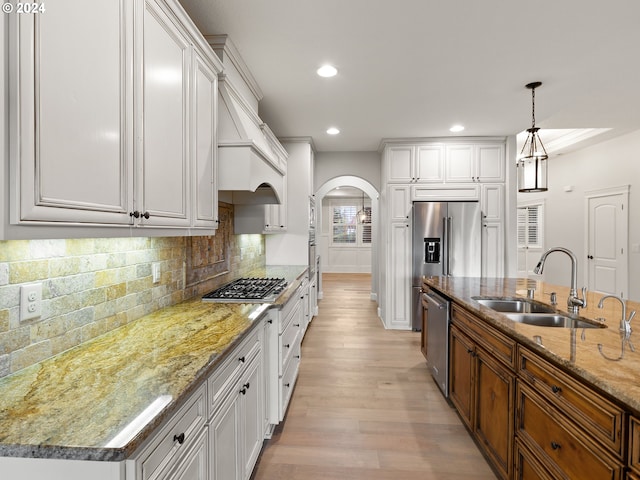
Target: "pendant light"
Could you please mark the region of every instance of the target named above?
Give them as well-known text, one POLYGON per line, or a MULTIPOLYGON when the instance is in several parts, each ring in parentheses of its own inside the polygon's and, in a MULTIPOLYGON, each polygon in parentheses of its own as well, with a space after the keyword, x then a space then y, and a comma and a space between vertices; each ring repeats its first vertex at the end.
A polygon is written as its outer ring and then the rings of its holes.
POLYGON ((546 151, 538 134, 539 129, 535 125, 535 89, 541 86, 542 82, 533 82, 526 85, 526 88, 531 89, 532 95, 532 127, 527 130, 528 134, 520 154, 517 164, 518 191, 526 193, 529 192, 543 192, 548 190, 548 183, 547 162, 548 156, 546 151))
POLYGON ((357 222, 362 224, 366 222, 367 218, 367 214, 365 209, 365 205, 364 192, 363 190, 362 197, 362 208, 357 214, 357 222))

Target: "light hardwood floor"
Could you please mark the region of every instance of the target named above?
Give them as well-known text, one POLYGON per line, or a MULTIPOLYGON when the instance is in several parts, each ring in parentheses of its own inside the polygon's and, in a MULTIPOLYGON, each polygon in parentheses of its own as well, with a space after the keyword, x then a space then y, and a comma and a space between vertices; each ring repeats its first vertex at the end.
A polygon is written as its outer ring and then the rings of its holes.
POLYGON ((420 351, 420 335, 414 332, 385 330, 376 314, 376 303, 370 300, 370 276, 365 274, 322 274, 324 299, 319 302, 319 314, 310 325, 302 346, 302 360, 298 381, 284 422, 276 430, 272 439, 267 442, 253 476, 253 480, 319 480, 338 479, 342 480, 491 479, 496 478, 463 426, 452 407, 448 405, 427 371, 425 361, 420 351))

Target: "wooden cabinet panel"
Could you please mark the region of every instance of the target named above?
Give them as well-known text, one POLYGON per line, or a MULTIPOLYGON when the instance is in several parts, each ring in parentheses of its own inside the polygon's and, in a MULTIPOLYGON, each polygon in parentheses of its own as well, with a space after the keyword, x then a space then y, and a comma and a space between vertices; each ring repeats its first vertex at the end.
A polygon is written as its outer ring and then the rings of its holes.
POLYGON ((456 327, 452 325, 450 331, 450 380, 449 384, 450 392, 450 400, 453 403, 462 419, 468 428, 472 428, 473 383, 473 357, 474 347, 473 342, 456 327))
POLYGON ((541 397, 518 380, 516 396, 517 400, 516 427, 519 438, 548 465, 561 471, 563 477, 574 479, 590 478, 605 479, 622 479, 623 466, 588 438, 566 422, 560 414, 541 397))
POLYGON ((547 471, 537 457, 517 439, 516 439, 514 447, 514 480, 553 480, 553 476, 547 471))
POLYGON ((474 430, 479 440, 483 445, 487 454, 492 458, 494 465, 500 472, 504 478, 510 478, 512 465, 513 427, 513 419, 514 375, 502 365, 481 349, 476 349, 476 393, 474 430))
POLYGON ((629 416, 629 441, 628 464, 638 477, 640 478, 640 420, 633 416, 629 416))
POLYGON ((480 345, 488 352, 497 359, 503 362, 510 367, 515 367, 516 349, 516 342, 507 336, 488 326, 482 321, 467 311, 454 304, 452 306, 452 321, 462 328, 480 345))
POLYGON ((624 416, 622 409, 607 400, 562 372, 560 370, 523 347, 519 347, 518 354, 518 373, 524 379, 537 391, 578 425, 608 448, 622 460, 624 428, 623 422, 624 416))

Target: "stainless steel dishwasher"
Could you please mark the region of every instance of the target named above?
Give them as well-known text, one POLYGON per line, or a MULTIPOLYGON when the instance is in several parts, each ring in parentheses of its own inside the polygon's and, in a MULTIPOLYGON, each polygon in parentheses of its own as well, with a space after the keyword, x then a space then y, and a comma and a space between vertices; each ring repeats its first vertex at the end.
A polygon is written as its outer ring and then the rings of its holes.
POLYGON ((435 292, 431 290, 427 290, 423 295, 428 304, 427 319, 426 323, 427 333, 427 365, 432 375, 443 394, 447 399, 449 392, 449 308, 450 303, 449 300, 439 295, 435 292))

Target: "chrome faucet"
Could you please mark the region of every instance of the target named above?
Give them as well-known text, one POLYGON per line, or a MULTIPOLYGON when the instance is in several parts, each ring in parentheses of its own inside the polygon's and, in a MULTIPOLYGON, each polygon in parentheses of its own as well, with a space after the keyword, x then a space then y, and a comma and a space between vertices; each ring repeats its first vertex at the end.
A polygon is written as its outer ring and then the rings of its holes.
POLYGON ((562 247, 553 247, 543 253, 538 263, 533 271, 536 274, 542 274, 546 259, 549 254, 553 252, 562 252, 569 256, 571 260, 571 284, 569 296, 567 300, 567 307, 569 312, 573 314, 579 314, 579 308, 586 308, 587 304, 586 293, 586 287, 582 287, 582 298, 578 297, 577 288, 577 257, 569 250, 562 247))
POLYGON ((603 308, 604 300, 608 298, 612 298, 617 300, 621 303, 622 307, 622 314, 620 324, 620 330, 628 334, 631 333, 631 321, 635 315, 635 310, 630 313, 628 320, 626 314, 626 304, 620 297, 613 295, 604 295, 600 300, 598 304, 598 308, 603 308))

